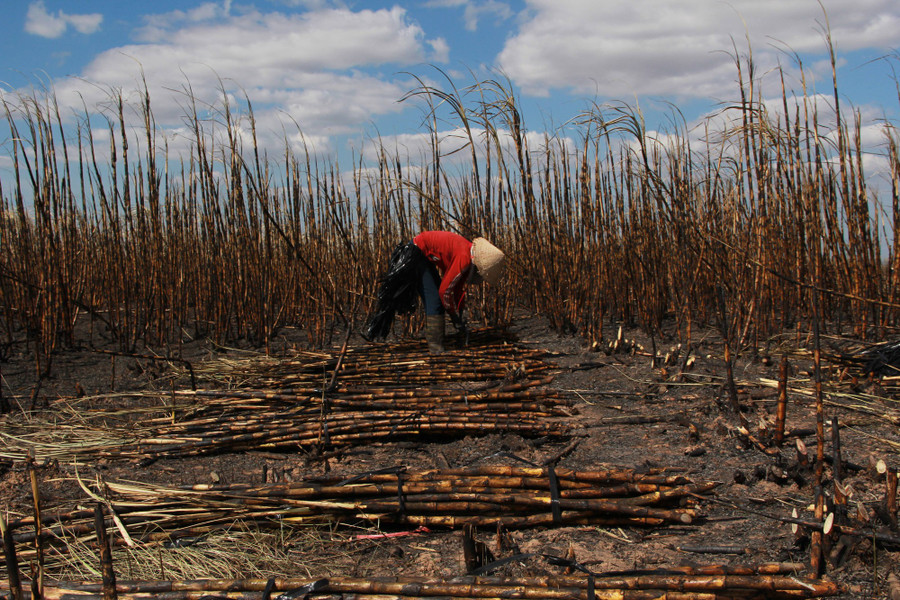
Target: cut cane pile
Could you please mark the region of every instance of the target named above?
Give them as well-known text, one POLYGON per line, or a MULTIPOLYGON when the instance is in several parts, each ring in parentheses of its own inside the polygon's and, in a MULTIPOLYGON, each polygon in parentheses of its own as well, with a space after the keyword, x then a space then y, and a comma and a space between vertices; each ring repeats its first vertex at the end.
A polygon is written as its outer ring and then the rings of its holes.
MULTIPOLYGON (((107 526, 128 541, 171 542, 181 538, 193 538, 235 527, 279 528, 286 526, 330 525, 364 522, 385 526, 454 527, 471 526, 514 529, 538 526, 587 525, 625 527, 631 526, 648 527, 691 523, 699 516, 692 496, 716 487, 714 482, 694 482, 685 477, 659 471, 641 474, 632 470, 574 471, 569 469, 487 466, 459 469, 431 470, 384 469, 342 480, 335 477, 310 478, 300 482, 261 485, 239 484, 170 487, 120 482, 101 482, 94 493, 84 488, 94 498, 104 498, 108 508, 107 526)), ((90 544, 95 527, 93 510, 75 510, 43 518, 43 541, 61 553, 77 537, 90 544)), ((8 527, 20 548, 19 556, 30 558, 35 535, 33 518, 11 522, 8 527)))
POLYGON ((52 458, 65 461, 104 458, 158 459, 255 450, 281 451, 322 449, 404 439, 427 441, 493 433, 516 433, 525 437, 564 437, 571 429, 558 418, 570 414, 571 401, 547 387, 554 366, 544 360, 545 353, 516 346, 487 331, 473 340, 473 346, 430 357, 421 343, 367 346, 340 353, 297 353, 289 358, 253 357, 237 360, 216 360, 191 369, 192 379, 206 385, 200 389, 182 388, 87 399, 100 408, 83 408, 86 399, 65 399, 57 405, 70 404, 72 419, 54 423, 52 428, 32 416, 17 422, 10 416, 0 431, 0 457, 21 461, 31 453, 38 461, 52 458), (130 400, 141 406, 140 412, 112 411, 106 406, 130 400))

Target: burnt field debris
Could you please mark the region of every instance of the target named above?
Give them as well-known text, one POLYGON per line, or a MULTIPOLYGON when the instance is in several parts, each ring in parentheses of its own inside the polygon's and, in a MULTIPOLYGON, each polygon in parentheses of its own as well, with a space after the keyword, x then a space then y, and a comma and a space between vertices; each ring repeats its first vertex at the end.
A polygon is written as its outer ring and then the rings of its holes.
MULTIPOLYGON (((860 416, 890 425, 889 400, 854 359, 828 364, 829 411, 842 410, 843 450, 831 431, 823 465, 826 514, 820 521, 811 510, 818 460, 805 444, 816 439, 810 353, 781 347, 789 365, 743 365, 736 383, 743 419, 730 415, 720 360, 702 356, 700 347, 674 361, 629 337, 598 351, 539 348, 530 334, 480 330, 462 347, 431 357, 422 342, 350 345, 331 351, 294 350, 279 357, 242 351, 169 366, 168 375, 147 380, 149 389, 57 397, 49 408, 5 415, 2 444, 7 479, 32 481, 16 498, 4 522, 11 557, 23 566, 24 594, 40 574, 45 596, 112 593, 111 583, 85 581, 85 574, 99 567, 104 543, 123 598, 169 593, 174 598, 229 593, 252 599, 316 584, 313 596, 402 596, 518 594, 580 598, 814 597, 847 594, 855 584, 848 565, 874 551, 887 561, 900 541, 890 522, 894 469, 859 452, 860 416), (645 545, 656 549, 624 570, 614 557, 598 558, 588 540, 607 535, 630 554, 645 545), (444 429, 423 426, 435 414, 482 414, 444 429), (376 415, 402 415, 410 430, 395 422, 384 437, 377 435, 376 415), (768 552, 745 527, 751 521, 764 537, 781 532, 768 552), (823 570, 839 577, 811 578, 810 555, 819 551, 823 570), (299 559, 309 579, 288 578, 283 566, 299 559), (441 559, 423 574, 415 557, 425 552, 441 559), (342 414, 363 434, 340 438, 342 414), (728 562, 696 566, 701 557, 723 557, 728 562), (778 423, 780 397, 787 398, 785 421, 778 423), (607 389, 627 374, 633 386, 607 389), (403 570, 395 579, 382 575, 392 564, 403 570), (613 448, 627 460, 600 459, 613 448), (305 442, 295 434, 307 428, 314 433, 305 442), (231 555, 227 568, 215 558, 231 555), (784 380, 762 376, 783 371, 784 380)), ((889 449, 891 433, 873 444, 889 449)))

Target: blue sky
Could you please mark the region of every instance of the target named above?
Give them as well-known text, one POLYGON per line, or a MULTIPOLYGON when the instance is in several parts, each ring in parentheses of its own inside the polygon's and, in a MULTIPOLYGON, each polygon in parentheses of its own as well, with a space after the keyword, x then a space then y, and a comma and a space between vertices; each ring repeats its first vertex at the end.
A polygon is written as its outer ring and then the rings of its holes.
POLYGON ((450 74, 459 87, 503 73, 512 82, 524 108, 526 127, 535 132, 566 122, 594 102, 622 101, 643 108, 653 128, 664 102, 673 102, 693 125, 721 104, 738 98, 732 44, 743 54, 752 47, 764 99, 781 93, 773 69, 780 64, 788 71, 788 85, 799 91, 800 83, 790 49, 802 58, 810 89, 830 96, 831 78, 823 32, 826 13, 838 56, 842 104, 857 108, 863 116, 868 143, 877 148, 884 117, 895 122, 900 115, 894 71, 900 72, 900 3, 895 0, 675 0, 424 0, 415 2, 299 0, 121 2, 117 0, 6 1, 0 23, 0 79, 3 91, 21 94, 33 86, 52 86, 65 116, 102 104, 112 89, 135 90, 142 69, 148 83, 158 126, 176 136, 184 117, 184 88, 188 82, 196 98, 214 103, 221 85, 233 93, 246 92, 254 106, 261 138, 277 154, 297 122, 308 144, 325 155, 341 156, 377 132, 386 140, 412 144, 421 133, 421 106, 397 101, 416 84, 410 73, 442 85, 434 66, 450 74))

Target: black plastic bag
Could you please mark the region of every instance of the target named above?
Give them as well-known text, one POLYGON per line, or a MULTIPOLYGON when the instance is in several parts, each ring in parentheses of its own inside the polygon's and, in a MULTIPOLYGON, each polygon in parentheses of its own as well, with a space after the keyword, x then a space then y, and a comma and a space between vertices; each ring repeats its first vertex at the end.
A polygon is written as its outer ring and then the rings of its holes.
POLYGON ((417 307, 419 294, 418 290, 421 278, 430 265, 418 247, 412 242, 399 244, 392 253, 387 271, 380 279, 375 312, 369 319, 362 334, 364 338, 371 341, 385 338, 390 331, 395 315, 412 313, 417 307))

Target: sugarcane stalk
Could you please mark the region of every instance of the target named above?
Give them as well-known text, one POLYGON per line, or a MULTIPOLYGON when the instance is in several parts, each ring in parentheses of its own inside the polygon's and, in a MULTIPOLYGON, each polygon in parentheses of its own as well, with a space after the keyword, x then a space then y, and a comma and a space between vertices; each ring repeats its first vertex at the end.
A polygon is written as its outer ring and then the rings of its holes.
MULTIPOLYGON (((378 496, 397 492, 397 485, 388 483, 369 483, 364 479, 348 485, 310 485, 299 482, 287 484, 274 484, 264 487, 254 487, 244 484, 200 484, 180 486, 176 490, 212 492, 219 494, 237 493, 243 498, 310 498, 351 496, 356 497, 378 496)), ((408 495, 449 493, 460 494, 516 493, 531 490, 546 491, 546 479, 501 478, 493 479, 479 477, 440 481, 403 481, 401 492, 408 495)), ((649 494, 660 491, 660 486, 655 484, 626 484, 599 487, 582 484, 568 488, 560 488, 560 498, 613 498, 638 494, 650 500, 649 494)), ((688 493, 702 493, 704 485, 665 489, 681 494, 688 493)), ((109 482, 109 488, 127 494, 128 487, 109 482)), ((661 495, 656 501, 666 497, 661 495)))
POLYGON ((720 485, 716 482, 707 482, 700 484, 696 484, 681 486, 664 490, 659 490, 637 496, 622 499, 622 503, 627 504, 642 505, 658 503, 674 498, 678 498, 690 495, 703 493, 712 489, 720 485))
POLYGON ((112 553, 106 528, 102 505, 98 502, 95 506, 94 519, 101 566, 103 600, 116 600, 117 596, 116 587, 116 580, 112 562, 112 553))
MULTIPOLYGON (((376 515, 368 515, 384 522, 414 526, 459 528, 469 524, 479 527, 495 527, 499 525, 510 529, 517 528, 550 527, 558 524, 550 513, 518 516, 502 515, 497 516, 483 515, 420 515, 408 514, 399 518, 385 513, 376 515)), ((562 511, 559 523, 567 525, 589 525, 603 527, 659 527, 666 523, 664 519, 649 517, 607 517, 570 511, 562 511)))
MULTIPOLYGON (((498 498, 487 498, 476 501, 442 501, 418 502, 405 499, 404 506, 408 512, 445 514, 452 513, 508 514, 511 508, 519 507, 522 511, 527 509, 542 508, 550 511, 551 497, 536 498, 518 498, 514 501, 505 502, 498 498)), ((561 509, 582 513, 595 513, 654 519, 689 524, 693 519, 692 512, 687 510, 671 510, 629 505, 603 500, 558 500, 561 509)), ((395 501, 383 501, 381 502, 364 502, 359 504, 359 511, 374 513, 390 513, 399 511, 399 504, 395 501)))
POLYGON ((41 595, 43 590, 44 568, 44 550, 41 532, 42 525, 41 512, 41 501, 40 492, 37 479, 36 467, 32 455, 28 463, 28 469, 32 495, 34 520, 34 542, 37 561, 37 576, 35 582, 37 594, 41 595))
POLYGON ((888 468, 885 473, 886 483, 885 500, 884 504, 889 520, 892 531, 897 531, 897 500, 898 474, 896 470, 892 468, 888 468))
MULTIPOLYGON (((614 469, 595 471, 578 471, 568 468, 556 468, 555 472, 562 485, 567 481, 592 484, 625 483, 642 483, 673 486, 689 483, 689 479, 681 475, 666 475, 660 472, 639 473, 630 469, 614 469)), ((538 467, 524 467, 504 465, 487 465, 469 468, 429 469, 407 473, 406 477, 409 481, 457 478, 470 476, 493 477, 524 477, 543 480, 545 486, 548 479, 548 469, 538 467)), ((391 474, 373 474, 367 480, 372 481, 393 481, 391 474)))
MULTIPOLYGON (((841 450, 840 435, 840 429, 839 420, 837 415, 832 415, 831 424, 832 458, 832 466, 833 480, 836 487, 841 485, 843 480, 843 466, 841 450)), ((836 492, 834 496, 836 501, 841 497, 841 504, 845 503, 843 495, 836 492)))
MULTIPOLYGON (((821 523, 824 518, 824 492, 823 488, 824 462, 824 447, 825 443, 824 430, 824 400, 821 363, 820 320, 822 315, 821 310, 821 298, 818 291, 813 291, 813 356, 817 449, 816 458, 814 488, 815 493, 814 502, 815 506, 814 513, 816 521, 821 523)), ((819 527, 811 531, 810 540, 810 570, 816 576, 820 576, 824 573, 825 565, 823 532, 819 527)), ((816 274, 817 281, 821 280, 821 271, 817 269, 816 274)), ((822 266, 817 262, 817 267, 822 266)))
MULTIPOLYGON (((598 574, 590 579, 584 576, 506 577, 458 577, 451 580, 434 580, 410 577, 378 577, 365 579, 329 578, 318 594, 339 594, 370 595, 380 597, 417 598, 445 597, 458 598, 586 599, 588 587, 592 586, 598 598, 641 598, 627 593, 644 591, 657 594, 658 598, 687 598, 692 596, 671 596, 667 594, 710 594, 715 598, 752 593, 778 594, 788 597, 819 597, 839 594, 842 588, 833 582, 766 573, 750 568, 751 574, 727 574, 734 569, 719 567, 725 574, 686 573, 669 570, 659 574, 609 575, 598 574)), ((118 582, 116 592, 122 596, 153 595, 161 598, 163 594, 188 593, 230 592, 234 593, 261 592, 270 583, 264 579, 239 580, 200 580, 184 581, 118 582)), ((91 582, 60 582, 48 585, 61 598, 66 591, 73 594, 96 594, 102 591, 102 584, 91 582)), ((274 578, 274 591, 288 591, 307 587, 317 580, 286 578, 274 578)))
POLYGON ((783 356, 779 367, 778 394, 775 425, 774 442, 777 447, 781 447, 784 439, 786 417, 787 401, 787 382, 789 366, 787 356, 783 356))
POLYGON ((0 514, 0 535, 2 539, 4 550, 4 555, 10 592, 12 600, 21 600, 24 598, 21 583, 15 546, 14 542, 6 525, 6 518, 0 514))

